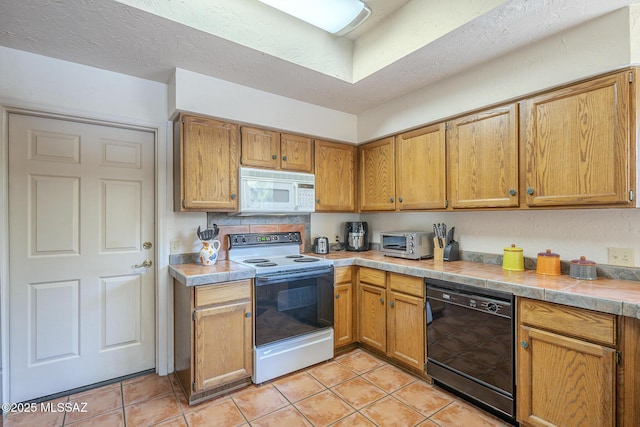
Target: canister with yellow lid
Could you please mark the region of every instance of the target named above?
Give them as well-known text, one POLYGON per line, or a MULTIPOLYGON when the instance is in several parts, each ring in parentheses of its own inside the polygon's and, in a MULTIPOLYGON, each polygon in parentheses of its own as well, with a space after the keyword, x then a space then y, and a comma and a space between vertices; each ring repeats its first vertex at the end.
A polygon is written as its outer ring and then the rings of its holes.
POLYGON ((518 247, 514 244, 510 244, 512 246, 504 248, 503 262, 502 269, 510 271, 524 271, 524 264, 523 249, 518 247))

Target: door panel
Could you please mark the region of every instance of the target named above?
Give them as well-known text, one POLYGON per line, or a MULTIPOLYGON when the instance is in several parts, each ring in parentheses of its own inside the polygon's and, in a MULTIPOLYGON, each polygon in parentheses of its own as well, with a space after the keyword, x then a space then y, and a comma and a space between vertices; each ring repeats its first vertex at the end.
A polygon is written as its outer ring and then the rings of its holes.
POLYGON ((143 249, 142 242, 154 240, 154 134, 149 132, 11 113, 9 117, 9 300, 10 312, 9 361, 10 401, 18 402, 60 392, 153 368, 155 363, 154 302, 154 268, 133 268, 145 259, 154 260, 154 249, 143 249))
POLYGON ((79 357, 79 320, 78 316, 79 298, 79 281, 75 280, 60 282, 31 284, 29 298, 30 327, 27 331, 29 347, 28 351, 30 364, 34 365, 64 359, 79 357), (56 310, 49 309, 50 306, 55 306, 56 310))

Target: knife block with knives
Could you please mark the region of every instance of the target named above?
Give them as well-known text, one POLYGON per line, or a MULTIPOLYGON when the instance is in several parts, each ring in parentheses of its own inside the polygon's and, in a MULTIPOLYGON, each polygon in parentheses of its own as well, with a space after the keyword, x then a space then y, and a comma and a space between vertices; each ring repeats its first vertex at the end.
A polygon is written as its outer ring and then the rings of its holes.
POLYGON ((459 260, 459 244, 454 239, 454 233, 455 227, 451 227, 448 232, 447 229, 446 224, 443 223, 433 224, 434 235, 435 233, 434 242, 434 261, 454 261, 459 260))

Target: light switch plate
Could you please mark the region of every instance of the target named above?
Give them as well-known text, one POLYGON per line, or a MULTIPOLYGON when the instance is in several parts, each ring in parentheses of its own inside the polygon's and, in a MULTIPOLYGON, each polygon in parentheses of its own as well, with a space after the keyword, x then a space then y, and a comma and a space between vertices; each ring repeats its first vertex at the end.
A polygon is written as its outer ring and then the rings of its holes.
POLYGON ((634 253, 633 248, 608 248, 608 264, 613 265, 634 267, 634 253))

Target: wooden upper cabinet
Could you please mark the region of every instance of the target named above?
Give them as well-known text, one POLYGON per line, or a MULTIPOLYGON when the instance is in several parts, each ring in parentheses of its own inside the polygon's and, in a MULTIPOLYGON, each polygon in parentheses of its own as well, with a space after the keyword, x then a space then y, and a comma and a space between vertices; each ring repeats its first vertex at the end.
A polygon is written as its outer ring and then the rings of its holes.
POLYGON ((397 210, 408 210, 441 209, 446 208, 446 187, 445 124, 441 123, 401 134, 396 137, 396 180, 397 210))
POLYGON ((449 122, 448 129, 450 179, 450 199, 453 208, 468 208, 515 207, 519 205, 518 191, 519 187, 518 148, 519 144, 518 131, 518 104, 506 106, 459 118, 449 122))
POLYGON ((529 206, 614 205, 629 205, 630 179, 629 97, 630 89, 630 71, 624 71, 523 100, 523 137, 525 143, 521 163, 525 169, 525 179, 521 191, 526 191, 526 201, 529 206))
POLYGON ((315 140, 315 173, 316 195, 316 212, 354 212, 356 207, 355 197, 356 165, 357 150, 355 146, 319 140, 315 140))
POLYGON ((296 171, 310 173, 314 170, 312 158, 313 154, 311 138, 262 129, 243 126, 241 130, 241 144, 242 148, 241 163, 245 166, 296 171))
POLYGON ((237 125, 201 117, 181 115, 174 125, 174 211, 217 211, 232 212, 237 210, 239 151, 239 130, 237 125))
POLYGON ((241 165, 276 169, 278 168, 280 155, 280 135, 278 132, 249 127, 243 126, 241 129, 241 165))
POLYGON ((307 137, 296 135, 281 133, 280 138, 281 168, 282 170, 297 171, 309 173, 313 173, 313 154, 312 139, 307 137))
POLYGON ((395 142, 393 136, 382 140, 367 144, 359 147, 360 167, 360 211, 394 211, 396 206, 395 203, 396 192, 395 183, 395 142))

